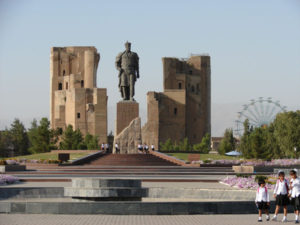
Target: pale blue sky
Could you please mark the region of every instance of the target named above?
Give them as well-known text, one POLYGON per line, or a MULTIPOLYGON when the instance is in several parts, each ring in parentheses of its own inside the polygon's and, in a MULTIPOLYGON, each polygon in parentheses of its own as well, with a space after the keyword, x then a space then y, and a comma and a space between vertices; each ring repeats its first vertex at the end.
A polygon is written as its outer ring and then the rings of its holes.
MULTIPOLYGON (((49 117, 49 65, 50 47, 57 46, 91 45, 97 48, 101 56, 98 72, 97 87, 106 87, 108 91, 110 112, 109 119, 109 129, 113 129, 115 104, 120 98, 117 88, 117 72, 114 66, 115 57, 124 47, 125 40, 132 41, 132 50, 139 54, 141 79, 136 83, 136 99, 140 104, 141 112, 146 111, 146 93, 151 90, 162 91, 162 67, 161 58, 166 56, 184 58, 192 54, 208 53, 211 57, 212 71, 212 105, 221 104, 230 108, 232 104, 243 104, 253 98, 270 96, 292 109, 300 108, 300 0, 260 0, 242 1, 238 0, 186 1, 126 1, 66 1, 0 0, 0 130, 10 124, 15 117, 19 118, 27 124, 34 118, 49 117)), ((214 121, 220 123, 220 119, 214 117, 222 113, 213 111, 213 127, 217 126, 214 121)), ((232 119, 224 118, 224 124, 229 127, 232 119)), ((234 118, 237 110, 233 109, 230 114, 234 118)))

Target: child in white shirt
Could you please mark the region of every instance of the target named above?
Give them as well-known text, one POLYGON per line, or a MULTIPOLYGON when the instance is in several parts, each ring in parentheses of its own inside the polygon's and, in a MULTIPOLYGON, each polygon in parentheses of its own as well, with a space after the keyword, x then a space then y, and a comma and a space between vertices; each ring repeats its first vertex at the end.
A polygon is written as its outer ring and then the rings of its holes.
POLYGON ((282 220, 282 222, 287 222, 287 205, 289 204, 289 200, 288 195, 289 191, 288 182, 285 178, 285 174, 282 170, 278 173, 278 177, 274 191, 274 198, 276 198, 276 207, 274 217, 271 219, 276 222, 278 213, 281 207, 283 207, 284 212, 284 216, 282 220))
POLYGON ((291 204, 292 204, 294 208, 295 218, 295 223, 299 223, 299 219, 300 201, 300 178, 297 177, 297 173, 296 170, 291 170, 290 173, 290 178, 291 176, 290 183, 290 192, 289 196, 291 197, 291 204))
POLYGON ((261 179, 258 182, 259 187, 258 187, 256 195, 255 203, 257 204, 259 212, 259 215, 258 222, 262 222, 262 211, 264 210, 266 214, 266 219, 268 222, 270 218, 269 215, 269 211, 270 203, 269 194, 266 186, 265 185, 265 180, 261 179))

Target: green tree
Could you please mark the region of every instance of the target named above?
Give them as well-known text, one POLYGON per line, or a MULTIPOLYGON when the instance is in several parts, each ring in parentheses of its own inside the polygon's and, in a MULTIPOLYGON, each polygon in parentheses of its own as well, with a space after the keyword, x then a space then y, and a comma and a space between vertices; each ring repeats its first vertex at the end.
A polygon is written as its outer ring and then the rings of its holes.
POLYGON ((52 150, 57 148, 56 144, 58 140, 58 136, 61 134, 59 129, 54 130, 50 129, 50 123, 48 119, 49 118, 42 118, 38 124, 36 120, 34 119, 31 124, 31 127, 28 132, 28 136, 30 141, 30 145, 29 150, 32 153, 39 153, 48 152, 52 150))
POLYGON ((191 145, 189 143, 188 138, 184 138, 183 142, 181 142, 180 146, 180 150, 183 151, 190 151, 191 149, 191 145))
POLYGON ((160 150, 163 151, 172 151, 173 149, 173 145, 171 139, 167 139, 164 144, 162 141, 160 144, 160 150))
POLYGON ((60 149, 69 150, 85 149, 87 148, 84 142, 83 143, 83 139, 81 131, 78 129, 74 131, 72 125, 68 125, 62 135, 62 140, 60 143, 60 149))
POLYGON ((244 128, 244 132, 242 137, 241 140, 240 144, 239 149, 242 153, 245 158, 249 158, 253 157, 250 145, 250 140, 249 142, 250 136, 251 131, 249 121, 250 120, 246 119, 243 124, 244 128))
POLYGON ((180 142, 178 143, 175 141, 173 144, 172 150, 176 152, 181 151, 182 142, 178 141, 180 142))
POLYGON ((4 131, 0 131, 0 157, 6 157, 10 156, 10 150, 13 149, 12 140, 11 134, 10 134, 9 130, 5 129, 4 131))
POLYGON ((86 149, 86 147, 83 142, 83 139, 81 131, 78 129, 76 129, 73 133, 73 138, 72 136, 73 141, 72 145, 72 149, 86 149))
POLYGON ((71 150, 73 146, 73 133, 74 133, 72 125, 68 125, 64 132, 63 131, 62 137, 62 141, 60 143, 60 149, 69 150, 71 150))
POLYGON ((29 151, 32 153, 39 153, 48 152, 52 149, 51 147, 51 143, 52 133, 50 129, 50 123, 48 119, 46 118, 42 118, 39 123, 39 125, 38 125, 36 120, 33 120, 31 127, 28 132, 28 134, 30 142, 30 146, 29 151))
POLYGON ((55 129, 50 129, 50 138, 51 136, 50 143, 50 149, 53 150, 58 148, 57 144, 59 140, 62 135, 63 131, 62 128, 57 128, 55 129))
POLYGON ((262 159, 283 158, 288 158, 299 157, 299 151, 294 150, 300 150, 300 111, 295 112, 284 112, 277 115, 275 119, 271 124, 266 127, 262 127, 254 128, 249 127, 249 121, 246 120, 244 124, 244 133, 241 139, 240 151, 242 151, 245 158, 258 158, 262 159))
POLYGON ((226 129, 224 133, 224 137, 220 143, 218 150, 219 153, 222 154, 222 155, 235 149, 235 138, 233 137, 233 133, 232 129, 226 129))
POLYGON ((266 149, 264 148, 266 147, 264 144, 266 140, 266 132, 264 132, 265 128, 263 128, 259 127, 259 128, 254 129, 252 133, 250 135, 250 146, 252 153, 253 158, 258 158, 263 159, 264 157, 264 153, 266 149))
POLYGON ((99 143, 98 138, 97 136, 94 136, 88 133, 85 137, 84 142, 87 148, 87 149, 92 150, 98 149, 99 148, 98 141, 99 143))
POLYGON ((207 132, 203 138, 202 137, 201 143, 193 145, 193 150, 195 151, 199 151, 201 153, 205 154, 209 153, 210 149, 210 134, 208 133, 207 132))
POLYGON ((39 147, 38 128, 37 120, 35 118, 31 123, 31 127, 28 131, 28 136, 30 144, 30 145, 29 149, 28 149, 30 153, 35 153, 39 152, 40 148, 39 147))
POLYGON ((26 130, 23 124, 19 119, 15 119, 11 125, 11 129, 9 131, 11 137, 11 141, 14 152, 17 155, 24 155, 28 154, 29 141, 28 138, 26 130))
POLYGON ((274 136, 278 145, 279 149, 282 153, 282 157, 298 157, 300 152, 295 152, 295 148, 299 151, 300 149, 300 112, 299 110, 294 112, 293 111, 281 113, 277 115, 273 123, 274 127, 274 136))

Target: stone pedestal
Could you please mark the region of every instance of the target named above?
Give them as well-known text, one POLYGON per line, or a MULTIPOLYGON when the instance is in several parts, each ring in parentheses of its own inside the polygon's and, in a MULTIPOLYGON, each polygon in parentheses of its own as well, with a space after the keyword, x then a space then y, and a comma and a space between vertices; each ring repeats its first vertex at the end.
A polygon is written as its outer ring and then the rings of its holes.
POLYGON ((125 128, 129 126, 129 125, 135 118, 139 117, 139 103, 138 103, 134 101, 121 101, 117 103, 117 116, 116 121, 115 136, 116 136, 122 132, 125 128))
POLYGON ((129 179, 131 180, 121 179, 110 179, 88 178, 72 178, 72 187, 64 187, 64 196, 71 197, 75 199, 95 201, 140 201, 142 197, 146 197, 148 194, 148 188, 141 188, 141 180, 137 180, 129 179))
POLYGON ((138 144, 142 144, 141 129, 141 121, 140 117, 137 117, 130 122, 128 126, 123 129, 119 134, 114 137, 114 144, 113 153, 128 154, 134 154, 138 153, 138 148, 137 150, 138 144), (115 144, 117 143, 119 147, 119 152, 116 151, 115 144))

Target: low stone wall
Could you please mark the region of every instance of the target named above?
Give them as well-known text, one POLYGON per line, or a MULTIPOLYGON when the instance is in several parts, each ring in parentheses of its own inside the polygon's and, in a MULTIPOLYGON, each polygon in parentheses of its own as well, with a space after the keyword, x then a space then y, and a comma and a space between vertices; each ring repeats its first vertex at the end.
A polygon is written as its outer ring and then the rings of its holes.
POLYGON ((206 168, 215 167, 221 167, 232 168, 233 165, 231 164, 200 164, 200 167, 208 167, 206 168))
POLYGON ((4 173, 10 171, 25 171, 26 169, 26 165, 0 165, 0 173, 4 173))
POLYGON ((254 171, 254 166, 232 166, 232 170, 236 173, 253 173, 254 171))
MULTIPOLYGON (((257 214, 257 209, 253 201, 242 201, 236 202, 232 201, 224 202, 75 202, 26 202, 22 201, 18 202, 0 201, 0 213, 6 213, 37 214, 69 214, 73 215, 78 214, 90 214, 129 215, 178 215, 201 214, 257 214)), ((275 208, 275 202, 271 202, 271 208, 270 213, 273 213, 275 208)), ((292 206, 288 206, 288 211, 293 212, 292 206)))
MULTIPOLYGON (((189 199, 206 200, 210 199, 223 201, 254 201, 255 197, 255 190, 244 190, 234 189, 230 190, 226 189, 227 190, 221 189, 211 189, 189 188, 167 188, 157 187, 153 187, 148 189, 148 198, 164 198, 189 199)), ((273 199, 271 195, 271 200, 273 199)))
POLYGON ((232 166, 233 171, 236 173, 257 173, 257 172, 261 173, 265 172, 266 173, 272 173, 274 169, 274 167, 268 166, 232 166))
POLYGON ((74 153, 95 153, 101 151, 99 150, 53 150, 50 152, 55 154, 62 153, 71 153, 69 154, 74 153))
MULTIPOLYGON (((106 154, 102 151, 98 151, 93 154, 88 155, 81 158, 77 159, 73 161, 69 164, 65 164, 66 166, 71 165, 82 165, 96 159, 105 155, 106 154)), ((61 165, 64 166, 64 164, 61 165)))
POLYGON ((64 198, 64 188, 62 187, 1 187, 0 190, 0 199, 11 199, 9 198, 18 199, 39 198, 64 198))
MULTIPOLYGON (((186 164, 185 161, 181 160, 163 153, 155 151, 151 151, 150 149, 150 154, 154 155, 163 159, 171 162, 176 164, 180 166, 193 166, 193 164, 186 164)), ((199 165, 194 165, 197 167, 199 167, 199 165)))
MULTIPOLYGON (((213 189, 187 188, 175 188, 151 187, 147 189, 147 196, 143 195, 143 199, 147 200, 147 198, 156 199, 162 198, 165 199, 178 199, 178 201, 182 201, 182 199, 196 199, 200 201, 211 199, 215 200, 224 201, 254 201, 255 195, 255 190, 244 190, 234 189, 230 190, 218 189, 211 190, 213 189)), ((64 198, 64 188, 62 187, 5 187, 0 187, 0 199, 16 199, 43 198, 64 198)), ((80 194, 85 194, 88 190, 92 189, 82 188, 87 190, 85 190, 80 194)), ((71 189, 71 187, 66 187, 65 189, 71 189)), ((272 195, 269 199, 273 200, 272 195)), ((71 196, 69 196, 65 198, 68 198, 71 196)))
POLYGON ((59 164, 55 164, 41 163, 26 163, 26 168, 29 169, 44 168, 55 168, 59 166, 59 164))

